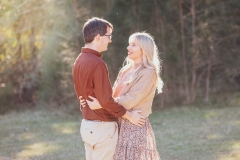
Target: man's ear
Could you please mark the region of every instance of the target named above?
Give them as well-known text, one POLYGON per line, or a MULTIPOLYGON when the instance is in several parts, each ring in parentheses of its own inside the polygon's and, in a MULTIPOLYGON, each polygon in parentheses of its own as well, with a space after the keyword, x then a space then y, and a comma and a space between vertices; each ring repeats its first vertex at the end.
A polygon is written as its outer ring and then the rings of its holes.
POLYGON ((96 37, 94 38, 97 42, 100 41, 100 34, 96 35, 98 36, 94 36, 96 37))

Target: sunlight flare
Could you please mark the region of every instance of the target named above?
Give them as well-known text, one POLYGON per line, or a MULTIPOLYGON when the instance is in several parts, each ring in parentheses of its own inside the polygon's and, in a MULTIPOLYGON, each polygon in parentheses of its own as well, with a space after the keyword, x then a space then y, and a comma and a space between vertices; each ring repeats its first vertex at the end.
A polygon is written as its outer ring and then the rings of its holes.
POLYGON ((233 143, 231 146, 232 152, 231 150, 230 154, 222 156, 219 160, 239 160, 240 158, 240 142, 235 142, 237 143, 233 143))
POLYGON ((32 158, 36 156, 39 156, 47 154, 55 151, 59 149, 60 147, 58 145, 50 144, 43 142, 38 142, 40 143, 36 143, 26 146, 26 149, 18 153, 17 156, 19 159, 23 159, 23 158, 25 159, 30 157, 32 158))
POLYGON ((71 134, 76 133, 78 128, 77 127, 75 124, 71 123, 66 123, 68 124, 54 124, 53 127, 55 130, 63 134, 71 134))

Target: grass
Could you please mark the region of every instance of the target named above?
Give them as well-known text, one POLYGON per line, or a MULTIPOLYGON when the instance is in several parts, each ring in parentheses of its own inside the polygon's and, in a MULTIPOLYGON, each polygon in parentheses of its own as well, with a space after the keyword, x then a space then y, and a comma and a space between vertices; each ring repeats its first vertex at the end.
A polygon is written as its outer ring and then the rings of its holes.
MULTIPOLYGON (((174 108, 162 111, 156 111, 149 117, 156 137, 158 150, 162 160, 240 160, 240 107, 232 107, 230 108, 213 109, 181 108, 174 108)), ((79 131, 81 116, 71 116, 58 111, 34 109, 18 113, 12 113, 0 116, 0 160, 79 160, 84 159, 84 148, 79 131)))

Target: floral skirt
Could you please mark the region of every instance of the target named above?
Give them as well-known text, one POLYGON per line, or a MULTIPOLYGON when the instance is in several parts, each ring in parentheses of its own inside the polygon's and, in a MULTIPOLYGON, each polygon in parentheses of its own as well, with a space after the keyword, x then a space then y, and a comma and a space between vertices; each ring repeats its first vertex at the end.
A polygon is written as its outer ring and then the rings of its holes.
POLYGON ((150 124, 149 119, 146 119, 146 122, 144 126, 140 127, 137 126, 132 124, 127 120, 123 118, 119 118, 119 137, 114 156, 114 160, 160 160, 160 157, 156 148, 156 143, 154 134, 152 128, 150 124))

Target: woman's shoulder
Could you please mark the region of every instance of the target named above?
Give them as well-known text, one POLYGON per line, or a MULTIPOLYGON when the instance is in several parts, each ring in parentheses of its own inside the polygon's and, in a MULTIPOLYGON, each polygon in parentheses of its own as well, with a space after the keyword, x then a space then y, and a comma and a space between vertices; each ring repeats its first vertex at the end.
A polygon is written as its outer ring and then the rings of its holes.
POLYGON ((153 68, 143 67, 140 71, 141 74, 147 75, 151 75, 155 74, 155 70, 153 68))
POLYGON ((150 68, 145 67, 141 69, 138 74, 138 78, 145 79, 146 81, 153 80, 154 81, 157 77, 155 70, 150 68))

